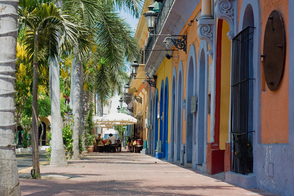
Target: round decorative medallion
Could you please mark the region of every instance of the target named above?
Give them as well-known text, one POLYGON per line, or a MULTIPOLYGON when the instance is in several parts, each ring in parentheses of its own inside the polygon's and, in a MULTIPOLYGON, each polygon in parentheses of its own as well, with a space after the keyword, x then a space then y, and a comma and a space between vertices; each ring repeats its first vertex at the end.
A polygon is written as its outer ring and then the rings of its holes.
POLYGON ((283 76, 284 68, 285 64, 286 44, 285 31, 284 26, 283 19, 278 11, 274 10, 271 13, 268 19, 265 30, 264 41, 263 53, 262 57, 264 57, 263 63, 265 79, 268 87, 271 91, 275 91, 278 87, 280 83, 283 76))

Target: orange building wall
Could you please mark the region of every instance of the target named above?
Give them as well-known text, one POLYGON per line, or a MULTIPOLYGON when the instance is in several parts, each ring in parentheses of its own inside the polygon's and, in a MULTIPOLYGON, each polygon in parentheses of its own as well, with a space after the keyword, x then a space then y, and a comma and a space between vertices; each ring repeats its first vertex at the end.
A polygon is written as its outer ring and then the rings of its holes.
POLYGON ((288 0, 273 0, 271 1, 265 0, 261 2, 261 24, 262 28, 261 33, 261 54, 263 54, 264 34, 267 21, 270 13, 274 10, 276 10, 280 12, 283 18, 285 27, 286 37, 286 55, 284 73, 282 80, 279 87, 276 91, 270 91, 267 86, 265 82, 263 70, 263 61, 261 62, 262 78, 261 105, 261 143, 269 144, 272 143, 288 143, 288 133, 289 121, 288 123, 289 115, 289 102, 288 98, 289 88, 289 48, 289 37, 287 32, 289 32, 288 27, 289 20, 288 19, 288 0))
MULTIPOLYGON (((261 18, 261 45, 260 50, 263 55, 264 34, 267 21, 270 14, 274 9, 280 12, 283 18, 285 27, 286 37, 286 55, 284 73, 282 80, 279 87, 276 91, 270 91, 265 83, 265 79, 263 69, 263 62, 261 58, 261 61, 261 115, 261 143, 267 144, 276 143, 288 143, 289 138, 288 133, 289 122, 288 121, 289 102, 288 98, 289 80, 289 76, 288 72, 289 68, 289 44, 288 46, 289 38, 287 32, 289 32, 288 27, 289 20, 288 19, 288 0, 260 0, 261 18)), ((240 18, 241 8, 242 4, 242 0, 238 1, 238 18, 240 18)))

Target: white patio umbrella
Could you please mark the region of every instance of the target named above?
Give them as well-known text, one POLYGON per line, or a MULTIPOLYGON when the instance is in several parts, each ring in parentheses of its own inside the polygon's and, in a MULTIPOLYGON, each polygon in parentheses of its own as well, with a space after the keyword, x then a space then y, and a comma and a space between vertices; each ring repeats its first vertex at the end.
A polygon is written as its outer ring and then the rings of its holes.
POLYGON ((98 126, 102 126, 119 125, 130 125, 135 124, 137 123, 137 119, 129 115, 122 113, 114 113, 106 115, 102 117, 93 116, 93 122, 98 126))
POLYGON ((94 116, 93 115, 92 120, 94 123, 95 127, 108 128, 112 128, 112 125, 105 125, 97 123, 99 119, 104 118, 101 116, 94 116))

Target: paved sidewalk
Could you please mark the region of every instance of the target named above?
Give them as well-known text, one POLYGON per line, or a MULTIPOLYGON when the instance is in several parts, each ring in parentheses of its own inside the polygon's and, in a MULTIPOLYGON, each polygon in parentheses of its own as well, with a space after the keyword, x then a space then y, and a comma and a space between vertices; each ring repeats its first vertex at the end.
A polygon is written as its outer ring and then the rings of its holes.
MULTIPOLYGON (((258 189, 247 190, 224 182, 220 180, 205 175, 193 170, 181 167, 177 165, 162 161, 150 156, 141 154, 124 152, 120 153, 95 153, 78 161, 69 161, 69 166, 60 168, 48 166, 41 166, 42 177, 48 178, 39 180, 32 179, 20 178, 20 182, 22 195, 37 196, 66 195, 124 195, 191 195, 197 196, 204 195, 210 196, 219 195, 233 196, 244 195, 261 195, 274 196, 274 195, 258 189)), ((29 170, 21 174, 29 176, 29 170)))

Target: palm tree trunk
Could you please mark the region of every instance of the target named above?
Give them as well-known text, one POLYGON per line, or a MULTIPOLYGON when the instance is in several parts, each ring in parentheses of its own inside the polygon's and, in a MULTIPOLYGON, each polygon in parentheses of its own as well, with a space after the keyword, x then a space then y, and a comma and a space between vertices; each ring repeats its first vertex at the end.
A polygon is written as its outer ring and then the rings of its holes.
POLYGON ((79 135, 80 129, 81 109, 81 88, 80 77, 82 64, 79 59, 78 56, 77 52, 77 48, 75 48, 75 57, 73 61, 72 62, 72 68, 71 72, 73 92, 74 102, 72 103, 73 109, 74 120, 73 133, 73 154, 72 159, 75 160, 80 159, 79 152, 79 135))
POLYGON ((41 120, 38 116, 38 119, 40 123, 41 129, 41 133, 39 139, 39 146, 42 147, 42 139, 44 132, 44 128, 41 120))
POLYGON ((85 90, 84 91, 83 80, 83 67, 81 67, 80 76, 80 81, 81 95, 81 99, 82 105, 81 103, 80 108, 81 106, 80 111, 81 118, 80 123, 80 134, 82 141, 82 145, 83 149, 86 149, 86 136, 85 138, 86 132, 86 126, 87 108, 87 94, 85 90))
POLYGON ((51 104, 51 108, 52 130, 52 139, 51 143, 52 147, 51 155, 50 164, 58 167, 62 167, 67 165, 63 141, 62 130, 61 114, 60 107, 60 79, 59 81, 60 72, 59 63, 55 63, 52 61, 50 61, 50 72, 51 104))
POLYGON ((38 138, 38 112, 37 103, 38 83, 38 38, 38 34, 39 33, 35 32, 34 44, 34 48, 33 67, 33 92, 32 121, 32 132, 33 150, 32 154, 33 156, 33 169, 35 172, 35 178, 41 178, 39 163, 39 157, 38 138))
MULTIPOLYGON (((98 107, 97 116, 102 117, 103 115, 103 100, 100 99, 98 95, 98 107)), ((100 126, 98 129, 98 133, 102 134, 102 129, 100 126)))
MULTIPOLYGON (((63 167, 67 165, 67 163, 64 146, 63 141, 61 116, 60 105, 60 67, 59 62, 55 62, 51 60, 50 61, 50 84, 51 108, 52 130, 51 152, 50 165, 53 165, 59 167, 63 167)), ((62 7, 62 2, 61 0, 57 2, 57 6, 62 7)), ((60 34, 59 37, 61 37, 60 34)))
POLYGON ((94 112, 93 115, 97 115, 97 105, 96 100, 97 102, 96 98, 96 94, 95 90, 92 96, 93 96, 93 97, 94 110, 92 111, 94 112))
POLYGON ((16 54, 17 32, 17 8, 18 4, 16 1, 10 2, 9 0, 6 2, 0 2, 0 6, 1 14, 0 19, 5 18, 5 20, 0 20, 0 68, 0 85, 1 89, 0 98, 0 106, 1 110, 0 117, 0 187, 0 195, 7 196, 20 196, 21 194, 19 183, 18 171, 15 153, 14 139, 15 121, 15 110, 14 112, 15 102, 14 89, 15 83, 12 77, 10 77, 14 75, 16 54))

